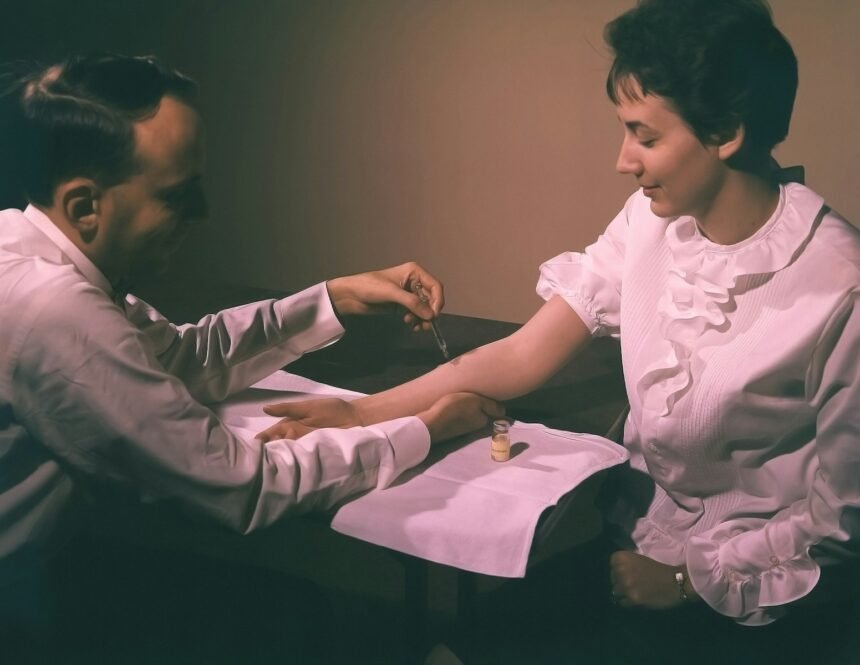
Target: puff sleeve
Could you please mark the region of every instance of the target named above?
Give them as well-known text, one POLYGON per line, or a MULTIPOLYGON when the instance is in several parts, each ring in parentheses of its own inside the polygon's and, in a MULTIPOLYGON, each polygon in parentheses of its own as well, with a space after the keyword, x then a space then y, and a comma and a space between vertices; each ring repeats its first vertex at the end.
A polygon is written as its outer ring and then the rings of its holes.
POLYGON ((536 290, 539 296, 546 300, 555 295, 562 297, 584 322, 593 336, 610 336, 618 338, 620 334, 621 285, 630 214, 633 198, 632 196, 625 206, 596 241, 582 252, 565 252, 547 261, 540 266, 540 275, 536 290))

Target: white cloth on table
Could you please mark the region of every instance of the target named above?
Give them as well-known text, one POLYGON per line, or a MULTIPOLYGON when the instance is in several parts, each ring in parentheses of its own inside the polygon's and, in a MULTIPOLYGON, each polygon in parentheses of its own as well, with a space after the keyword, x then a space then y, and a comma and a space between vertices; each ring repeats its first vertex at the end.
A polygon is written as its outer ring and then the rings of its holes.
POLYGON ((472 437, 437 460, 433 453, 420 465, 409 471, 387 489, 369 492, 348 502, 339 509, 331 524, 335 530, 384 547, 463 570, 500 577, 524 577, 537 528, 543 515, 591 475, 626 461, 628 454, 624 448, 602 437, 557 430, 517 421, 509 428, 514 454, 508 462, 495 462, 490 455, 490 437, 472 437))
MULTIPOLYGON (((434 449, 425 461, 404 474, 384 490, 372 490, 340 505, 332 520, 333 530, 386 548, 464 570, 501 577, 524 577, 536 527, 544 512, 592 474, 623 462, 628 456, 624 448, 601 437, 551 429, 535 424, 515 422, 509 431, 513 456, 508 462, 495 462, 490 457, 490 437, 478 435, 470 436, 434 449)), ((289 401, 318 396, 335 396, 350 400, 359 394, 322 384, 280 371, 216 407, 221 418, 230 428, 259 431, 277 420, 259 412, 262 405, 275 401, 289 401)))
POLYGON ((631 455, 617 502, 608 515, 641 553, 670 565, 687 565, 692 584, 710 606, 744 624, 765 624, 780 616, 781 606, 808 594, 819 580, 820 566, 857 555, 860 539, 860 233, 804 185, 780 185, 778 207, 768 222, 749 239, 727 247, 705 239, 691 217, 666 219, 655 216, 641 190, 634 194, 597 242, 581 253, 565 253, 543 264, 537 292, 546 299, 560 295, 595 334, 619 337, 630 409, 623 440, 631 455))
POLYGON ((76 524, 75 513, 85 505, 88 482, 108 482, 136 493, 143 499, 171 499, 195 513, 203 514, 243 533, 270 523, 286 512, 312 507, 328 508, 350 493, 390 483, 400 472, 423 459, 429 449, 429 433, 419 418, 410 417, 365 428, 320 430, 297 441, 280 440, 262 444, 248 428, 239 433, 225 426, 208 406, 254 384, 302 354, 335 341, 343 333, 323 283, 286 298, 255 303, 207 316, 195 325, 174 326, 151 307, 132 296, 119 297, 104 276, 39 209, 0 211, 0 582, 25 573, 58 546, 76 524))

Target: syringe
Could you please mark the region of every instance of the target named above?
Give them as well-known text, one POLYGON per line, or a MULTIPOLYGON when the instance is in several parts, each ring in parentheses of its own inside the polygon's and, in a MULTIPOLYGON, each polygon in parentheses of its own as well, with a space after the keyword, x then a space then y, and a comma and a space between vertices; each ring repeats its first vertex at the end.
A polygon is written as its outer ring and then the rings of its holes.
MULTIPOLYGON (((450 360, 450 356, 446 342, 441 332, 436 317, 430 321, 432 331, 436 342, 445 360, 450 360)), ((413 284, 413 291, 422 303, 429 304, 429 296, 420 281, 413 284)))

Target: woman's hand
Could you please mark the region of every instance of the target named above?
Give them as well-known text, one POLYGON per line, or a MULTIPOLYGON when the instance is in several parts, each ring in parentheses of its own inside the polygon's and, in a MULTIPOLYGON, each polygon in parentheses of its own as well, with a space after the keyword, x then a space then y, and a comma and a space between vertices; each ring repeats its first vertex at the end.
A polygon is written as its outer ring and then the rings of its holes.
POLYGON ((631 551, 617 551, 612 554, 610 560, 610 578, 613 601, 621 607, 631 608, 638 607, 650 609, 667 609, 680 606, 684 601, 674 574, 680 571, 684 573, 685 583, 684 589, 689 601, 699 597, 687 579, 686 569, 667 565, 631 551))
POLYGON ((444 290, 442 284, 436 278, 417 263, 409 262, 390 268, 332 279, 327 282, 328 292, 337 313, 341 315, 370 314, 387 311, 394 305, 404 307, 407 311, 404 321, 415 329, 430 329, 429 321, 439 313, 444 305, 444 290), (421 283, 427 294, 429 302, 422 302, 413 290, 416 283, 421 283))

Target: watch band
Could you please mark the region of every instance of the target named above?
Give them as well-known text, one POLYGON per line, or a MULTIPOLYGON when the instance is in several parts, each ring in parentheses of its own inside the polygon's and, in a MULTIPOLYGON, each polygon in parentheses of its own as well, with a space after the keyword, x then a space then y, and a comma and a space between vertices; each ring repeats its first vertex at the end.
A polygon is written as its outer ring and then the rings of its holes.
POLYGON ((679 570, 674 573, 674 579, 678 587, 679 592, 682 602, 685 602, 689 600, 689 598, 685 590, 685 584, 687 579, 685 573, 679 570))

